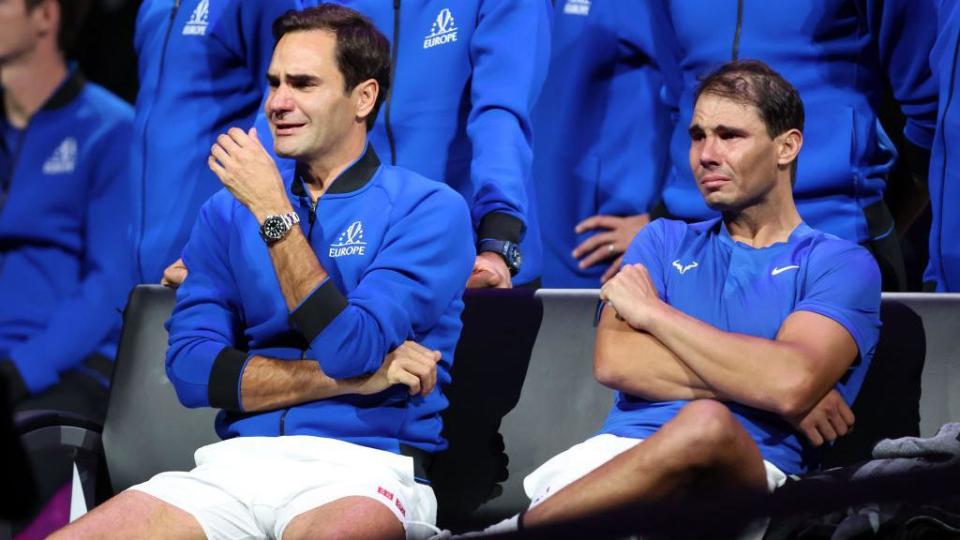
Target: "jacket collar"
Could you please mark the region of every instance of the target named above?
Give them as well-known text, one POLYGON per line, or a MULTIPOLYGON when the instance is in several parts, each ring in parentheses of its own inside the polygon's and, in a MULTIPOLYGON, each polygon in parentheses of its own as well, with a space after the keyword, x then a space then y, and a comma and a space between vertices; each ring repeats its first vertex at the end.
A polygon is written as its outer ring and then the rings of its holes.
POLYGON ((41 110, 54 110, 62 108, 70 103, 81 93, 86 81, 79 69, 75 67, 71 67, 68 71, 67 77, 42 107, 41 110))
MULTIPOLYGON (((75 100, 87 82, 77 66, 70 66, 66 76, 54 92, 41 107, 38 111, 51 111, 63 108, 75 100)), ((0 119, 6 124, 7 121, 5 108, 0 105, 0 119)), ((3 90, 0 88, 0 102, 2 102, 3 90)))
MULTIPOLYGON (((366 185, 375 174, 381 163, 372 146, 368 143, 363 154, 338 176, 332 183, 325 193, 330 194, 337 194, 348 193, 359 189, 366 185)), ((291 187, 291 192, 298 197, 306 195, 306 190, 303 184, 301 165, 297 163, 291 187)))

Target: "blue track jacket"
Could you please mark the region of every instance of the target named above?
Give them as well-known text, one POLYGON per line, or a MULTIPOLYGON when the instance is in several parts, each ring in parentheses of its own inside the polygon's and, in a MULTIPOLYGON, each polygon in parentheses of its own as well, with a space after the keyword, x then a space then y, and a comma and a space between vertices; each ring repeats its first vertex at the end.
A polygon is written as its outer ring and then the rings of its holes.
POLYGON ((57 383, 61 372, 80 367, 85 358, 96 353, 114 359, 121 321, 121 312, 132 284, 127 247, 130 221, 127 186, 127 152, 133 120, 133 108, 101 87, 87 81, 74 69, 38 112, 33 115, 24 131, 13 133, 0 108, 0 129, 12 135, 12 142, 0 137, 0 182, 2 189, 0 208, 0 367, 9 376, 19 376, 21 391, 35 394, 57 383))
POLYGON ((886 177, 898 154, 877 120, 884 88, 889 85, 907 121, 903 133, 910 144, 929 150, 933 137, 936 109, 936 86, 925 57, 935 39, 935 10, 931 0, 805 0, 793 2, 764 2, 688 0, 660 0, 670 24, 658 39, 677 59, 681 79, 666 88, 665 95, 679 113, 671 141, 671 166, 662 197, 670 214, 685 219, 705 219, 714 215, 703 201, 689 167, 689 136, 687 131, 692 115, 694 90, 699 77, 732 59, 758 59, 767 63, 798 89, 805 107, 804 145, 799 157, 795 197, 800 214, 811 227, 859 243, 891 234, 893 223, 885 209, 879 210, 886 177))
MULTIPOLYGON (((450 185, 469 202, 476 239, 493 238, 520 241, 523 260, 520 273, 512 279, 517 284, 528 283, 541 276, 542 252, 539 227, 533 202, 531 110, 543 85, 549 59, 550 6, 545 0, 407 0, 391 2, 383 0, 340 0, 336 1, 369 17, 391 43, 394 75, 391 88, 369 138, 385 163, 401 166, 450 185)), ((317 0, 303 0, 304 8, 318 4, 317 0)), ((270 133, 263 122, 258 129, 259 134, 270 133)))
POLYGON ((599 231, 576 234, 573 227, 585 218, 599 214, 622 216, 646 213, 658 199, 667 157, 668 110, 659 97, 663 82, 653 40, 656 12, 648 7, 648 2, 563 0, 557 4, 553 28, 550 71, 534 113, 534 176, 544 248, 543 286, 547 287, 598 288, 606 263, 580 270, 571 254, 575 246, 599 231))
POLYGON ((222 185, 207 166, 207 158, 216 136, 235 126, 247 129, 252 125, 265 88, 265 74, 272 55, 273 43, 271 27, 273 19, 300 4, 294 0, 145 0, 138 13, 135 38, 140 87, 136 103, 136 116, 129 176, 132 184, 135 225, 134 235, 137 271, 141 282, 158 282, 165 267, 179 258, 200 207, 222 185))
POLYGON ((401 443, 433 452, 445 448, 439 413, 448 403, 441 390, 449 382, 454 350, 461 329, 462 293, 476 254, 472 244, 461 239, 470 236, 469 213, 463 199, 447 187, 404 169, 381 164, 371 146, 364 155, 333 182, 314 209, 300 179, 293 174, 284 175, 290 199, 300 216, 300 225, 329 278, 291 314, 286 305, 270 257, 254 216, 225 190, 216 194, 203 208, 183 255, 190 274, 177 292, 177 303, 170 321, 167 372, 182 402, 190 407, 209 406, 223 408, 216 422, 220 437, 302 435, 329 437, 397 453, 401 443), (269 412, 246 413, 241 408, 240 383, 246 359, 254 354, 283 359, 316 359, 327 376, 339 379, 374 372, 387 354, 407 339, 443 353, 437 371, 438 387, 427 396, 409 396, 406 387, 397 385, 377 395, 336 397, 269 412))
POLYGON ((957 81, 957 69, 960 64, 960 2, 953 0, 943 0, 940 4, 938 37, 930 58, 932 67, 939 83, 939 106, 937 128, 931 155, 929 178, 929 188, 933 219, 931 227, 929 250, 929 263, 924 276, 925 285, 939 292, 960 292, 960 215, 957 211, 957 203, 960 199, 960 175, 957 146, 960 141, 960 105, 957 101, 960 87, 957 81))

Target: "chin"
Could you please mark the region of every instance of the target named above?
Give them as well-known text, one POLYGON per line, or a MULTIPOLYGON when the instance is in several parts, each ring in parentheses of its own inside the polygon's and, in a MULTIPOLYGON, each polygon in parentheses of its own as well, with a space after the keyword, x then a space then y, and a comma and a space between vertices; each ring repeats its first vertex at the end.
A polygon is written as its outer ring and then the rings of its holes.
POLYGON ((295 150, 297 149, 274 143, 274 153, 279 157, 283 158, 296 159, 300 153, 295 150))
POLYGON ((710 195, 704 196, 704 201, 707 207, 714 211, 723 212, 733 209, 734 205, 729 201, 721 197, 717 197, 715 193, 710 195))

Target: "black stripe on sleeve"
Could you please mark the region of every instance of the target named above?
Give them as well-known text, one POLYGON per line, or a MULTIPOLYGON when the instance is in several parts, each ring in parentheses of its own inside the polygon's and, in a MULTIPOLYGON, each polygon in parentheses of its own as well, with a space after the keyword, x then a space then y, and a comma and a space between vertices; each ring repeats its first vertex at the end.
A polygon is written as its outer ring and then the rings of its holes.
POLYGON ((220 408, 232 411, 241 411, 240 382, 248 353, 231 347, 224 347, 214 361, 208 383, 208 400, 211 407, 220 408))
POLYGON ((328 279, 325 283, 316 289, 290 316, 291 324, 298 329, 305 339, 310 343, 347 307, 347 300, 336 287, 332 280, 328 279))

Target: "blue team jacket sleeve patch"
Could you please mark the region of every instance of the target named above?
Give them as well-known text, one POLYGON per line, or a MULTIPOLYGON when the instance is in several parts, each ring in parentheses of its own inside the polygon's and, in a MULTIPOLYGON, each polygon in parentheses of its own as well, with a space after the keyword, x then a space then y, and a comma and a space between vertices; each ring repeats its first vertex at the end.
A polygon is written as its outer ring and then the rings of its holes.
POLYGON ((347 301, 343 294, 338 290, 332 280, 327 279, 305 300, 291 313, 290 318, 291 325, 297 329, 308 342, 312 342, 347 306, 347 301))
POLYGON ((249 353, 230 347, 224 347, 215 359, 211 370, 208 385, 208 400, 211 407, 234 411, 242 411, 239 388, 244 367, 249 353))

